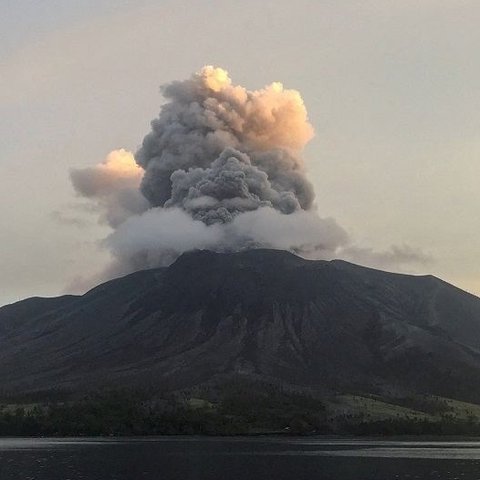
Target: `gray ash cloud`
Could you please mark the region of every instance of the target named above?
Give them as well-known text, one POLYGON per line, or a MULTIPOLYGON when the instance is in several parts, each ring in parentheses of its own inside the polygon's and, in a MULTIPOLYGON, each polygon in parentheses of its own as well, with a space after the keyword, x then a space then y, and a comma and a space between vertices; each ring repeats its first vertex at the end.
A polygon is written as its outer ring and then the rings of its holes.
POLYGON ((375 258, 395 264, 395 258, 404 263, 424 258, 417 252, 403 249, 398 257, 394 248, 380 253, 354 246, 346 231, 331 218, 323 218, 318 215, 313 187, 307 177, 302 150, 314 134, 300 92, 284 88, 279 82, 252 92, 233 83, 224 69, 206 66, 187 80, 173 82, 161 88, 165 102, 135 155, 123 150, 113 151, 105 161, 94 167, 73 170, 71 177, 75 189, 80 196, 87 197, 97 205, 100 219, 112 227, 114 231, 102 242, 112 253, 113 260, 103 277, 110 277, 140 269, 168 264, 183 252, 198 248, 226 251, 263 247, 289 250, 311 258, 332 258, 339 256, 354 260, 357 253, 375 265, 375 258))

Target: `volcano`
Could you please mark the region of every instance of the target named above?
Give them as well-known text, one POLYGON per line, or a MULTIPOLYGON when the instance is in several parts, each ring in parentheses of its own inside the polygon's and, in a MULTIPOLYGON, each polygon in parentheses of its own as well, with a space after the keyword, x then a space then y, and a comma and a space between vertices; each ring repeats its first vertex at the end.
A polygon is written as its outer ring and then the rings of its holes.
POLYGON ((102 284, 82 296, 64 296, 56 298, 32 298, 0 308, 0 385, 5 394, 57 391, 78 392, 108 386, 157 386, 173 390, 196 386, 234 375, 320 391, 381 393, 386 394, 424 393, 480 402, 480 299, 432 276, 413 276, 383 272, 340 261, 310 261, 281 250, 256 249, 234 253, 195 251, 184 254, 168 267, 142 271, 102 284))

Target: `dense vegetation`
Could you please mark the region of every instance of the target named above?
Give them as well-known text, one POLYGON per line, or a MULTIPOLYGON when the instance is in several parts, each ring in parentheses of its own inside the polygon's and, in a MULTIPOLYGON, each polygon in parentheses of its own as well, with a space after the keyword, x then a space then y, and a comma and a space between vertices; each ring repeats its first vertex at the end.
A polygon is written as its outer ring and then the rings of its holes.
POLYGON ((366 397, 351 397, 361 399, 360 412, 355 414, 337 411, 333 414, 324 401, 307 394, 286 391, 277 386, 239 382, 232 382, 213 390, 206 389, 202 391, 164 394, 127 390, 106 391, 88 395, 81 399, 23 404, 7 402, 0 406, 0 435, 25 436, 110 436, 178 434, 228 435, 272 433, 293 434, 323 434, 327 433, 364 435, 439 434, 480 435, 479 416, 471 414, 459 416, 446 400, 439 398, 417 396, 391 400, 388 404, 366 397), (388 418, 380 418, 374 415, 369 400, 399 411, 415 412, 415 415, 395 413, 388 418))
POLYGON ((307 396, 284 392, 277 387, 267 386, 245 389, 243 385, 234 383, 223 388, 216 403, 201 399, 172 394, 149 399, 145 392, 131 391, 109 391, 87 396, 80 400, 22 406, 3 405, 0 409, 0 435, 59 435, 63 436, 92 435, 149 435, 172 434, 249 434, 267 432, 284 432, 305 433, 323 425, 325 407, 322 402, 307 396))

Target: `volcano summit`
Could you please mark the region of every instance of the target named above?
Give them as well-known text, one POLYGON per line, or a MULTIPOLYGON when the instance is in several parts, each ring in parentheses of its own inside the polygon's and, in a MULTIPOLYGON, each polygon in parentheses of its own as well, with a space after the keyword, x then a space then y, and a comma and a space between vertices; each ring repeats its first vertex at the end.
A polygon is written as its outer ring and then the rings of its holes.
POLYGON ((318 391, 349 391, 386 394, 426 393, 480 402, 480 299, 431 276, 411 276, 389 273, 357 266, 343 261, 308 261, 285 251, 259 249, 234 253, 196 251, 184 254, 169 267, 141 271, 101 285, 82 296, 68 296, 51 299, 32 298, 0 309, 0 379, 4 392, 29 392, 45 390, 83 391, 100 387, 153 385, 161 388, 180 389, 234 376, 308 388, 318 391))

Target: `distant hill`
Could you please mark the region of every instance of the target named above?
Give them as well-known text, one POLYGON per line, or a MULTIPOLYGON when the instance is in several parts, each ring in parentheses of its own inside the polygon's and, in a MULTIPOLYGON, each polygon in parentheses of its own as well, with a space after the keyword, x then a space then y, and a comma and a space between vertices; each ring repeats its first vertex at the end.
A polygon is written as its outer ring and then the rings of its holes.
POLYGON ((383 396, 404 396, 423 393, 480 403, 480 299, 431 276, 412 276, 388 273, 358 266, 342 261, 309 261, 283 251, 258 249, 237 253, 192 252, 185 254, 167 268, 143 271, 103 284, 82 296, 67 296, 51 299, 33 298, 0 308, 0 387, 5 394, 60 390, 76 392, 103 387, 161 386, 165 389, 182 389, 239 375, 245 378, 292 386, 307 387, 315 391, 379 394, 383 396))

